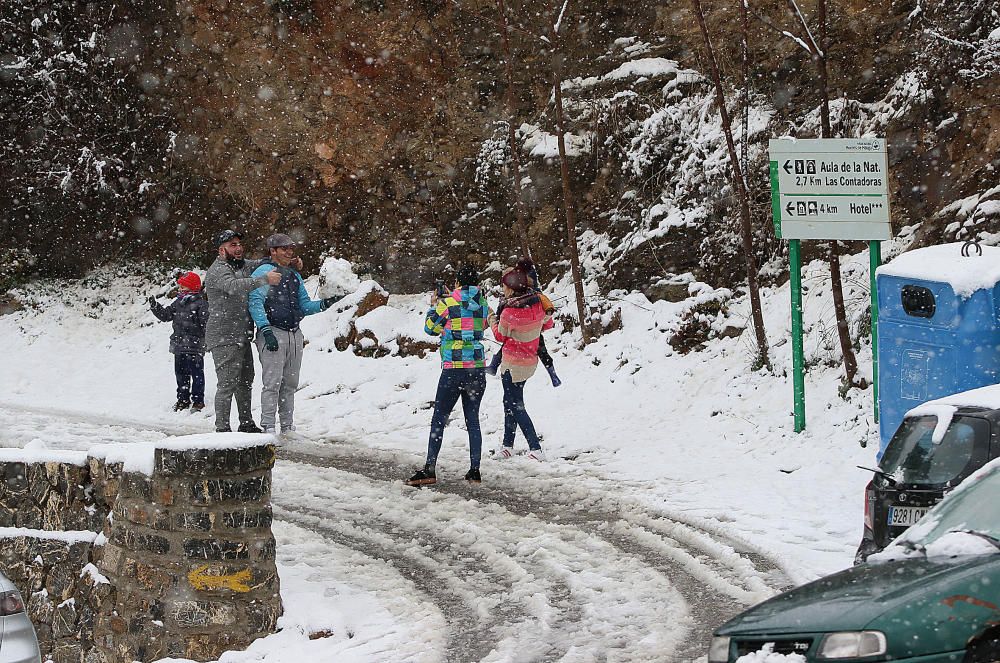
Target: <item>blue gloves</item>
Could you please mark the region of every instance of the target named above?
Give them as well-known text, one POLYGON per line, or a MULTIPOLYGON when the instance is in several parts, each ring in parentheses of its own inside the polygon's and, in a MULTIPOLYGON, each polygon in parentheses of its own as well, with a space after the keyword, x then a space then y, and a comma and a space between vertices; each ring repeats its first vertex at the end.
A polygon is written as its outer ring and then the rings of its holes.
POLYGON ((269 351, 275 352, 279 349, 278 341, 270 327, 264 327, 261 331, 261 335, 263 336, 265 348, 269 351))

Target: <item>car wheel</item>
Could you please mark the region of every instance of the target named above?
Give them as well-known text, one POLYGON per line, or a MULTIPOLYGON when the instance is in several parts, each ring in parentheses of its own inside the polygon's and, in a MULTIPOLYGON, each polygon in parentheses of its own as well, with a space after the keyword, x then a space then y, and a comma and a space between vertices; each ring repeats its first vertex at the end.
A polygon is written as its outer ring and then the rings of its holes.
POLYGON ((977 640, 968 647, 963 663, 1000 663, 1000 634, 993 634, 984 638, 977 640))
POLYGON ((873 539, 864 538, 861 542, 856 552, 854 564, 857 565, 863 564, 869 556, 880 551, 879 547, 873 539))

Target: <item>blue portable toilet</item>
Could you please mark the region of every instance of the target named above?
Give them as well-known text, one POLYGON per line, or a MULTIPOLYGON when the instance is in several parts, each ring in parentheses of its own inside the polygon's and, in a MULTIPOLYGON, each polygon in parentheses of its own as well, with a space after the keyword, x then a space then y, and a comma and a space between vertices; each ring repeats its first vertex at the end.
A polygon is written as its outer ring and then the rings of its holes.
POLYGON ((917 249, 904 253, 877 269, 878 319, 878 354, 880 437, 879 458, 908 410, 925 401, 1000 382, 1000 278, 1000 248, 971 246, 964 256, 962 242, 917 249))

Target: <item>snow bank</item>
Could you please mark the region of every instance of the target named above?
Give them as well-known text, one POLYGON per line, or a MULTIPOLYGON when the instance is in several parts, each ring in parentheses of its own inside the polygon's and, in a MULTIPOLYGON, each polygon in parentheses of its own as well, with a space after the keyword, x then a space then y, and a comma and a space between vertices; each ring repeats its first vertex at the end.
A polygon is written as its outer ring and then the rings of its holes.
POLYGON ((961 256, 962 242, 956 242, 947 244, 925 247, 906 252, 877 269, 876 275, 948 283, 958 297, 967 298, 978 290, 994 287, 1000 280, 1000 247, 982 246, 982 255, 978 255, 974 248, 969 251, 969 257, 961 256))

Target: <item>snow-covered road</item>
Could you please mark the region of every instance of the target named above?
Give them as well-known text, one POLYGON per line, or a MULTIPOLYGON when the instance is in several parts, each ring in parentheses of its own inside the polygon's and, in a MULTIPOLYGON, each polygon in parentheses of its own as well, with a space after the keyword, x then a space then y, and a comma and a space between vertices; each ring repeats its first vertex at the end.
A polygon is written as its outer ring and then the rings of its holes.
MULTIPOLYGON (((708 528, 632 500, 621 486, 568 460, 544 466, 521 458, 490 465, 488 480, 480 486, 468 486, 457 473, 443 474, 436 488, 409 490, 399 481, 420 460, 404 452, 378 450, 343 440, 294 441, 279 449, 272 492, 278 540, 290 542, 278 561, 306 569, 317 582, 285 585, 283 591, 324 591, 323 576, 339 571, 335 581, 386 609, 377 629, 355 621, 351 647, 358 660, 423 661, 685 661, 703 657, 711 630, 732 614, 790 584, 775 562, 727 536, 723 526, 708 528), (301 545, 301 529, 324 544, 301 545)), ((54 448, 83 448, 106 441, 148 440, 191 431, 63 412, 0 406, 0 418, 8 422, 3 445, 16 447, 35 439, 54 448)), ((285 595, 286 606, 305 597, 285 595)))

